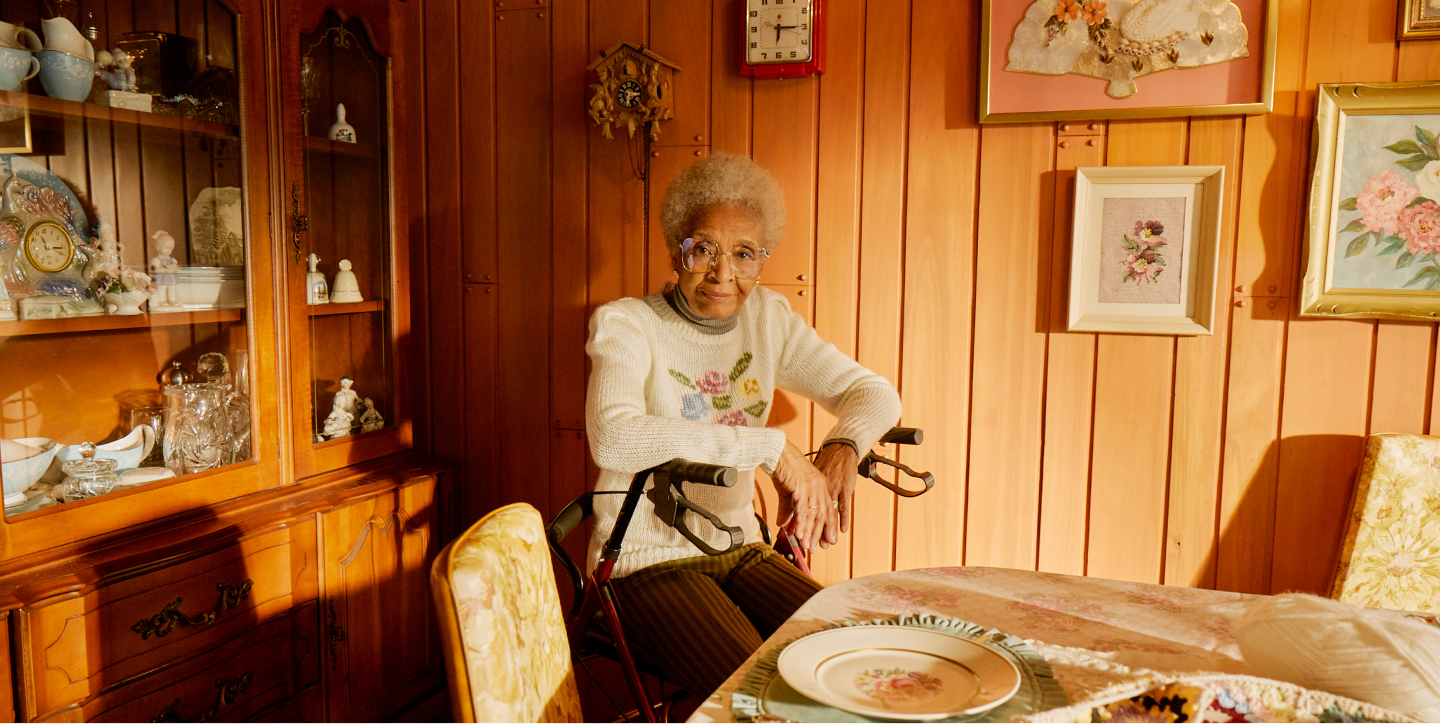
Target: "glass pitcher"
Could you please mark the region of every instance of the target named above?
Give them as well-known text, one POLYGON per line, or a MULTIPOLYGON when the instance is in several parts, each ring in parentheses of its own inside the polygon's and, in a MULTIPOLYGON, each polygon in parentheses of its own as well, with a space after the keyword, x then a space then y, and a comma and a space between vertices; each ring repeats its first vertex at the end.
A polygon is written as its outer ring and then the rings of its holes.
POLYGON ((164 457, 166 466, 178 476, 204 471, 223 465, 230 452, 230 420, 225 407, 225 388, 211 383, 185 383, 165 388, 166 402, 166 419, 164 437, 164 457))

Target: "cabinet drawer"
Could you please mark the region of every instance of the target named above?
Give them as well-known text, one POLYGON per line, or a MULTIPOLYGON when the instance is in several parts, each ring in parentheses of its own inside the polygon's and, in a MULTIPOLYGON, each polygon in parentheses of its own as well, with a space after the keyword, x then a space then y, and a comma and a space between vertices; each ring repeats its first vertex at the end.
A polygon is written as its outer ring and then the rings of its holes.
POLYGON ((103 693, 80 707, 55 713, 55 719, 94 721, 242 721, 313 698, 318 689, 318 648, 314 639, 316 608, 313 603, 274 617, 199 656, 150 673, 126 685, 103 693), (305 696, 298 696, 308 689, 314 689, 305 696))
POLYGON ((50 599, 22 611, 22 633, 25 643, 29 712, 38 719, 74 703, 83 703, 142 674, 209 649, 264 620, 288 610, 292 606, 291 541, 289 530, 280 529, 230 545, 213 553, 116 580, 78 596, 50 599))

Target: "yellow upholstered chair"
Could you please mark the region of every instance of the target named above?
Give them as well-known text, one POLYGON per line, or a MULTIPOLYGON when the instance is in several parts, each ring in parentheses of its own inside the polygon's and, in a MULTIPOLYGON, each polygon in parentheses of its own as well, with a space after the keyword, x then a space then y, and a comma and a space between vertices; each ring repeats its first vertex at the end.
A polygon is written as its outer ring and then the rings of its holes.
POLYGON ((1372 435, 1367 439, 1331 597, 1355 605, 1412 611, 1440 612, 1440 438, 1391 433, 1372 435))
POLYGON ((584 721, 542 518, 535 508, 522 503, 503 507, 488 514, 442 551, 432 567, 431 583, 439 618, 455 721, 538 722, 584 721))

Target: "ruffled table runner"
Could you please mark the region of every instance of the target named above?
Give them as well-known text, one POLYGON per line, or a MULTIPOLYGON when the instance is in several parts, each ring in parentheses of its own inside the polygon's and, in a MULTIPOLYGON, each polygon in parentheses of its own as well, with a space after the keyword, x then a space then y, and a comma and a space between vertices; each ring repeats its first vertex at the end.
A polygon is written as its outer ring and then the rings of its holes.
POLYGON ((696 722, 733 721, 732 698, 748 671, 779 645, 822 628, 852 622, 922 614, 961 620, 1016 636, 1042 655, 1070 702, 1095 701, 1196 673, 1250 675, 1233 638, 1233 624, 1260 596, 995 568, 962 567, 925 569, 887 573, 850 580, 827 587, 805 604, 690 718, 696 722))

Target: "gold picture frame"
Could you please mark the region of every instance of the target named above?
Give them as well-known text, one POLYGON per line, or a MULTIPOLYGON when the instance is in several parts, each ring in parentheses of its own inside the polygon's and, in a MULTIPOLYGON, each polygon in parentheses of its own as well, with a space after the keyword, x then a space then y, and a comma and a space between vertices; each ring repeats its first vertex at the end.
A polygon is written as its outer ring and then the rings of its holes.
POLYGON ((34 143, 28 104, 12 106, 8 105, 0 105, 0 153, 27 154, 33 152, 34 143))
POLYGON ((1311 182, 1300 297, 1300 316, 1440 320, 1440 146, 1434 135, 1440 132, 1440 82, 1321 84, 1317 93, 1311 182))
MULTIPOLYGON (((1012 13, 1014 5, 1028 6, 1032 0, 982 0, 979 97, 977 105, 979 123, 1013 123, 1178 117, 1269 113, 1273 108, 1274 85, 1278 32, 1279 0, 1244 0, 1263 8, 1262 30, 1255 32, 1252 18, 1243 18, 1252 37, 1250 56, 1190 70, 1186 82, 1174 86, 1184 99, 1141 107, 1129 98, 1116 102, 1099 89, 1095 100, 1081 107, 1069 100, 1065 92, 1052 92, 1077 83, 1105 83, 1074 74, 1045 76, 1045 88, 1034 88, 1036 73, 1005 71, 1006 62, 993 62, 998 50, 1008 50, 1016 27, 995 27, 997 1, 1012 13), (1244 64, 1258 68, 1258 82, 1254 94, 1235 101, 1195 103, 1193 99, 1199 93, 1215 96, 1222 95, 1233 73, 1228 70, 1202 79, 1195 75, 1196 71, 1233 65, 1244 64), (1020 111, 1005 109, 1011 97, 1022 97, 1037 108, 1020 111), (1021 82, 1028 87, 1019 90, 1021 82)), ((1151 87, 1165 78, 1163 74, 1148 81, 1151 87)), ((1134 97, 1144 98, 1143 89, 1134 97)), ((1003 61, 1008 53, 1000 52, 1003 61)))
POLYGON ((1402 0, 1399 10, 1399 26, 1398 39, 1405 40, 1440 38, 1440 4, 1431 5, 1433 0, 1402 0))
POLYGON ((1219 236, 1225 166, 1207 166, 1083 167, 1076 169, 1068 323, 1069 331, 1178 335, 1212 335, 1219 263, 1219 236))

